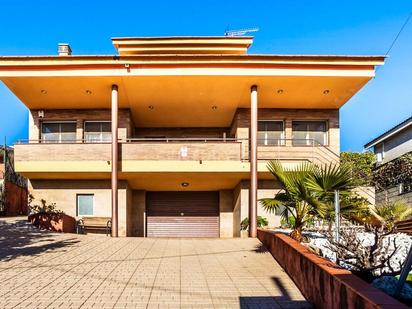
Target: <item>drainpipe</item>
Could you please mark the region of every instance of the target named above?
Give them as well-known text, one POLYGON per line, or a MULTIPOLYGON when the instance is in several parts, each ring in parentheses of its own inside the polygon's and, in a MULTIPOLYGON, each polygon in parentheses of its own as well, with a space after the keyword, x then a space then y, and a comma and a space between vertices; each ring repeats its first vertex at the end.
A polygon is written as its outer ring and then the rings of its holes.
POLYGON ((118 85, 112 85, 111 98, 111 131, 112 135, 111 156, 112 169, 111 174, 111 192, 112 202, 111 200, 112 208, 112 230, 111 237, 118 237, 118 85))
POLYGON ((253 85, 251 88, 251 110, 250 117, 251 115, 250 136, 250 180, 249 203, 249 237, 256 237, 257 235, 257 191, 258 184, 257 163, 257 141, 258 109, 257 86, 253 85))

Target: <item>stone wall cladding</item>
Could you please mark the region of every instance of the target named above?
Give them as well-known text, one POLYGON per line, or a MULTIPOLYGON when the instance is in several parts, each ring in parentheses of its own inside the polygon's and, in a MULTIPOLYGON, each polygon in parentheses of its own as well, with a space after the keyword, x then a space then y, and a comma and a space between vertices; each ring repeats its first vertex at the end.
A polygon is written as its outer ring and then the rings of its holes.
POLYGON ((395 309, 408 308, 393 298, 370 285, 348 271, 339 267, 335 264, 311 252, 305 247, 288 236, 283 234, 258 229, 258 238, 287 273, 298 287, 305 298, 309 301, 317 308, 323 308, 327 309, 332 308, 369 309, 376 308, 395 309))

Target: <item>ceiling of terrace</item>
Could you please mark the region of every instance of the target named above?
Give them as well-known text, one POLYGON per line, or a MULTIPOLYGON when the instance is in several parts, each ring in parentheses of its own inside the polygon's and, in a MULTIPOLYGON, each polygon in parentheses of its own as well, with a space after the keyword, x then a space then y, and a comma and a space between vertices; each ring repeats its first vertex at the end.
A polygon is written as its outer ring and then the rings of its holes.
POLYGON ((196 76, 175 75, 171 76, 96 76, 2 77, 3 81, 18 98, 30 109, 86 109, 111 108, 111 85, 116 83, 119 87, 119 108, 131 108, 134 122, 137 127, 159 127, 163 126, 174 127, 220 127, 229 126, 237 108, 248 108, 250 103, 250 88, 253 84, 258 86, 258 103, 260 108, 336 109, 340 107, 370 80, 372 76, 196 76))

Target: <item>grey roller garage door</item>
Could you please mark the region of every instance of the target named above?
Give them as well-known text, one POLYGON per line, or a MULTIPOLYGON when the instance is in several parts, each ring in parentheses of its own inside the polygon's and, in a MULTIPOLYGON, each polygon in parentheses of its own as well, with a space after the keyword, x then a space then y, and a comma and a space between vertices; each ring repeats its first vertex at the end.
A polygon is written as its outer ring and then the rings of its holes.
POLYGON ((147 225, 147 237, 219 237, 219 192, 212 191, 184 192, 169 191, 167 192, 146 192, 146 199, 147 225))

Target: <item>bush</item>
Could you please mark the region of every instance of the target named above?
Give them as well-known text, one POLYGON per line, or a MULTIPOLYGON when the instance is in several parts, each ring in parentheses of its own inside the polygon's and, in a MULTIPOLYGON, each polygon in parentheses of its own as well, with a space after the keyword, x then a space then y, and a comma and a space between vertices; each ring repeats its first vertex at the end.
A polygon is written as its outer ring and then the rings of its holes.
POLYGON ((361 153, 353 152, 342 152, 340 155, 340 160, 342 165, 346 165, 351 171, 355 186, 369 186, 373 185, 373 171, 375 160, 375 155, 371 152, 365 152, 361 153))
POLYGON ((31 193, 28 198, 28 205, 31 213, 35 213, 33 214, 40 213, 62 213, 61 211, 56 209, 56 203, 52 203, 48 204, 46 200, 42 199, 40 199, 40 204, 34 204, 35 197, 34 199, 34 197, 31 193))
MULTIPOLYGON (((268 221, 267 218, 259 216, 257 216, 257 227, 263 227, 268 225, 268 221)), ((241 225, 241 230, 246 230, 248 228, 249 224, 249 218, 247 217, 243 219, 240 225, 241 225)))
POLYGON ((295 225, 295 218, 293 216, 289 216, 287 219, 286 221, 286 219, 282 217, 280 222, 281 226, 282 227, 289 228, 293 228, 295 225))

